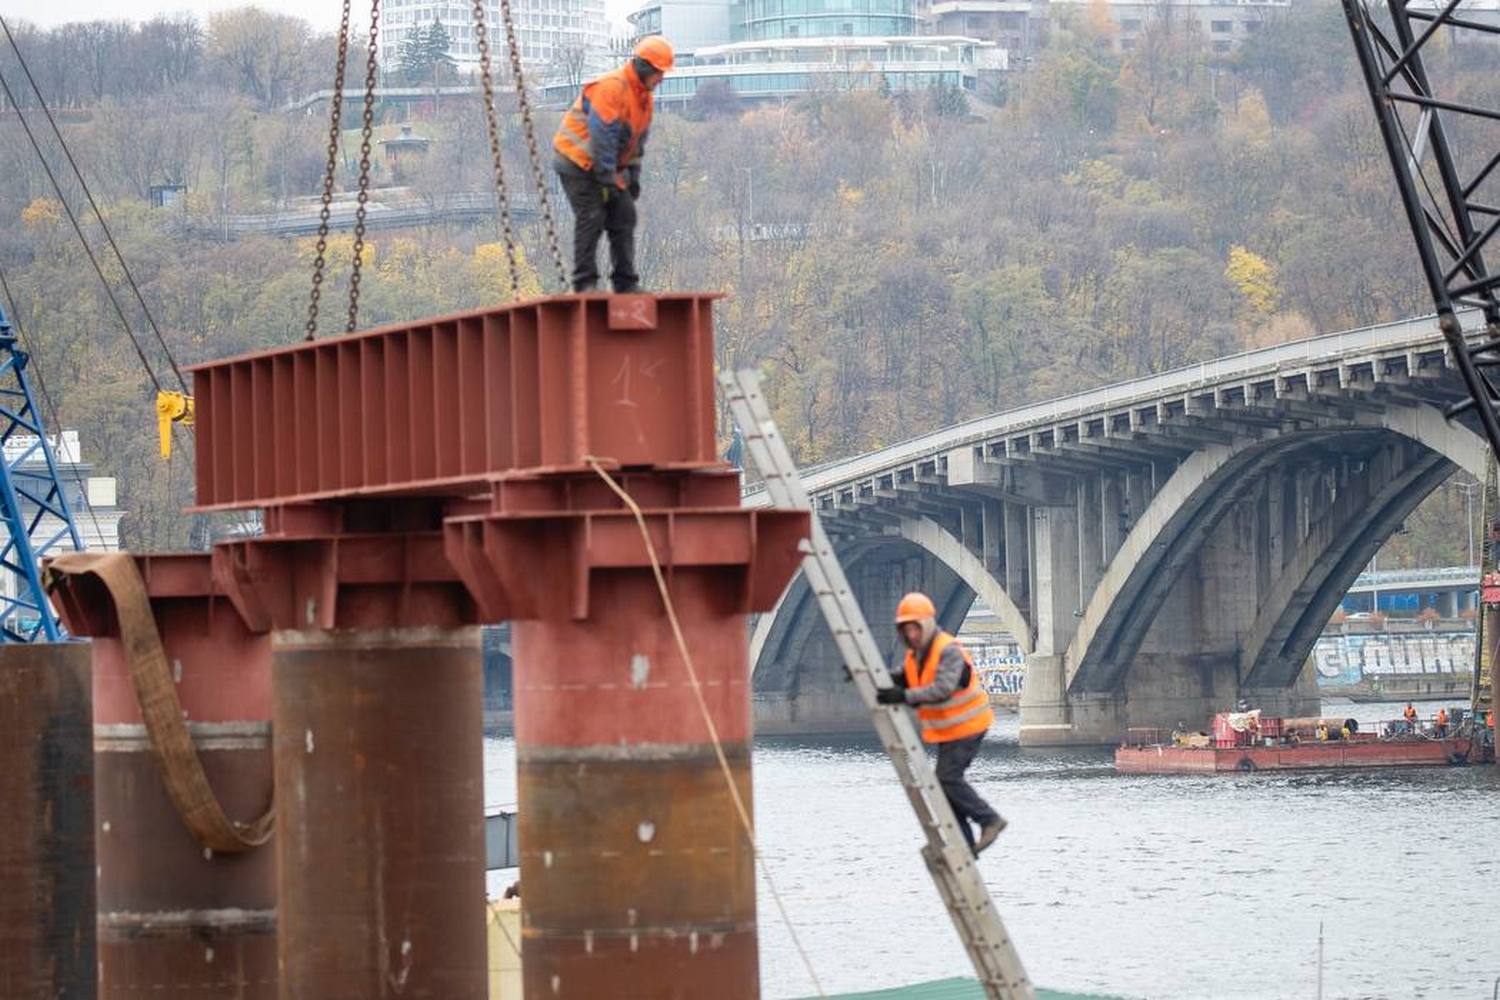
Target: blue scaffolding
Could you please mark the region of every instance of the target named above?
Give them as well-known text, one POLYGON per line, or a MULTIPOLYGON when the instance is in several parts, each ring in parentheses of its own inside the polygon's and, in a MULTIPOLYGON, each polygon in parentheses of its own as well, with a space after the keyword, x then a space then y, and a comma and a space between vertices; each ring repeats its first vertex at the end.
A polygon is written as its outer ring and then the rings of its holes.
POLYGON ((59 473, 54 448, 48 438, 26 372, 29 355, 19 347, 8 317, 0 307, 0 509, 7 535, 0 553, 0 569, 14 576, 14 595, 0 587, 0 642, 56 641, 66 637, 41 583, 41 559, 58 551, 84 550, 59 473))

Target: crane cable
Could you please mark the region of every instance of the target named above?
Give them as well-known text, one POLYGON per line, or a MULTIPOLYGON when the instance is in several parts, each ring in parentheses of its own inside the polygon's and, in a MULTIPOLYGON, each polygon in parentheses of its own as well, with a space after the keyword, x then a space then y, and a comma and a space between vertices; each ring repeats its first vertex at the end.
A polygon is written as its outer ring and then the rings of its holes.
POLYGON ((145 317, 178 383, 178 390, 167 390, 150 361, 78 220, 27 118, 4 76, 0 73, 0 90, 15 110, 19 121, 69 222, 141 364, 156 391, 155 410, 157 415, 161 456, 170 459, 172 437, 180 425, 189 427, 193 425, 194 405, 183 375, 152 314, 80 168, 57 123, 7 23, 0 16, 0 24, 63 153, 68 162, 145 317))
POLYGON ((351 0, 342 0, 340 29, 336 58, 335 80, 330 103, 330 119, 325 170, 323 177, 318 233, 304 340, 311 341, 317 339, 318 315, 326 262, 327 243, 330 226, 331 207, 337 166, 337 156, 340 137, 351 11, 351 0))
MULTIPOLYGON (((29 352, 34 362, 37 356, 37 346, 27 334, 22 323, 16 300, 12 292, 3 268, 0 266, 0 292, 4 296, 7 315, 16 332, 18 340, 30 344, 29 352)), ((48 390, 39 365, 32 365, 31 373, 37 385, 38 392, 46 409, 46 415, 60 444, 62 440, 62 425, 58 411, 48 390)), ((105 545, 105 538, 101 523, 91 501, 80 465, 82 455, 74 454, 71 464, 83 504, 90 517, 100 544, 105 545)))
POLYGON ((542 169, 535 133, 531 106, 527 93, 517 31, 514 21, 510 0, 499 0, 499 7, 507 37, 509 58, 518 109, 521 116, 524 136, 527 144, 533 183, 536 189, 550 253, 564 289, 569 285, 567 269, 561 252, 553 213, 542 169))
POLYGON ((369 181, 375 97, 374 93, 377 79, 378 31, 380 12, 380 0, 372 0, 368 37, 368 45, 362 119, 357 202, 351 266, 348 313, 345 332, 352 333, 356 329, 365 238, 367 205, 369 197, 369 181))
POLYGON ((473 27, 479 58, 482 101, 492 160, 501 230, 508 268, 512 300, 519 300, 521 296, 519 261, 510 208, 510 199, 505 170, 493 90, 492 61, 487 24, 485 18, 485 0, 472 0, 473 27))
MULTIPOLYGON (((46 119, 97 221, 148 324, 182 391, 186 394, 187 386, 177 362, 153 316, 102 212, 32 73, 4 17, 0 15, 0 24, 46 119)), ((16 108, 18 117, 24 122, 20 107, 6 86, 6 96, 16 108)), ((40 159, 41 152, 28 126, 26 130, 40 159)), ((62 195, 54 179, 54 187, 61 201, 62 195)))
POLYGON ((16 110, 18 118, 32 146, 85 253, 101 283, 118 319, 130 340, 141 363, 154 387, 160 392, 163 388, 161 381, 152 367, 119 302, 81 228, 76 216, 64 196, 59 182, 42 152, 33 132, 2 73, 0 73, 0 90, 16 110))
MULTIPOLYGON (((495 105, 490 38, 485 12, 485 0, 472 0, 472 13, 476 44, 480 59, 480 83, 487 130, 490 142, 502 235, 506 252, 513 299, 520 299, 521 292, 519 264, 495 105)), ((508 59, 524 136, 527 145, 532 182, 536 191, 548 249, 562 286, 568 287, 568 273, 559 245, 555 220, 541 164, 516 30, 509 0, 500 0, 499 5, 508 53, 508 59)))
MULTIPOLYGON (((333 191, 337 171, 350 34, 351 0, 342 0, 333 92, 330 101, 329 129, 319 217, 319 224, 304 341, 314 341, 317 336, 319 306, 325 274, 333 191)), ((370 182, 371 157, 378 62, 378 37, 381 0, 372 0, 368 36, 354 235, 345 333, 353 333, 357 326, 370 182)))

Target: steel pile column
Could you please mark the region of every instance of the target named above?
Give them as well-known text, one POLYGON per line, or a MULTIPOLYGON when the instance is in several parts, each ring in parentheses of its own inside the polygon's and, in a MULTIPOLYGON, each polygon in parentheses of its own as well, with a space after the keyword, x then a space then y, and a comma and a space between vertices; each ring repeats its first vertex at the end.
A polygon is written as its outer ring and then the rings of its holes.
POLYGON ((371 1000, 400 997, 483 1000, 487 990, 484 884, 482 666, 473 606, 441 554, 440 505, 419 503, 354 506, 328 504, 267 510, 265 537, 218 546, 218 577, 251 622, 272 630, 280 963, 282 1000, 371 1000))
POLYGON ((613 995, 624 981, 637 996, 751 998, 759 996, 753 849, 730 784, 748 815, 751 808, 751 720, 747 612, 770 609, 797 564, 808 521, 801 512, 739 510, 736 473, 634 472, 617 478, 640 505, 689 652, 702 702, 671 626, 637 521, 598 477, 553 476, 498 484, 492 513, 449 519, 449 554, 489 616, 514 619, 515 691, 524 941, 523 972, 527 995, 580 999, 613 995))
POLYGON ((65 997, 87 999, 96 996, 93 764, 89 653, 84 644, 0 644, 0 847, 0 994, 18 1000, 65 997))
POLYGON ((275 633, 275 738, 278 805, 283 997, 310 1000, 419 996, 480 1000, 485 996, 482 685, 477 627, 458 629, 289 631, 275 633))
MULTIPOLYGON (((57 594, 71 632, 92 638, 93 672, 98 875, 100 997, 104 1000, 142 1000, 168 994, 239 1000, 272 1000, 277 996, 275 857, 269 844, 236 853, 217 853, 202 846, 184 824, 163 785, 159 763, 144 724, 109 597, 92 577, 66 577, 57 594)), ((143 555, 136 558, 191 735, 213 791, 229 816, 248 822, 266 811, 272 792, 270 721, 270 645, 267 635, 251 633, 226 597, 214 592, 208 555, 143 555)))
MULTIPOLYGON (((517 622, 514 626, 521 877, 526 918, 523 971, 527 995, 590 998, 607 996, 624 980, 641 996, 713 996, 728 1000, 759 996, 755 876, 753 854, 696 702, 649 569, 621 572, 602 582, 588 620, 517 622)), ((750 707, 745 615, 725 612, 709 573, 674 573, 673 596, 722 746, 743 803, 751 804, 750 707)))

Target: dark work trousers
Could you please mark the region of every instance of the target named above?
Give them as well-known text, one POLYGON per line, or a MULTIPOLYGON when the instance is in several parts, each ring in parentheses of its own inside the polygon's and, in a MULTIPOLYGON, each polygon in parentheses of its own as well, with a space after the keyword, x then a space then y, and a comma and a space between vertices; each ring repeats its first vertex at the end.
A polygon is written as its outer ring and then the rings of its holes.
POLYGON ((601 234, 608 233, 612 266, 611 283, 616 292, 635 290, 639 283, 634 261, 634 234, 637 218, 634 201, 626 191, 610 188, 607 202, 604 197, 605 189, 594 176, 569 161, 558 158, 556 168, 564 191, 574 214, 574 264, 572 280, 574 290, 589 290, 598 283, 597 249, 601 234))
POLYGON ((975 847, 975 838, 970 826, 971 822, 982 828, 998 819, 998 814, 965 779, 965 772, 978 752, 984 733, 969 737, 937 744, 936 775, 966 841, 971 850, 975 847))

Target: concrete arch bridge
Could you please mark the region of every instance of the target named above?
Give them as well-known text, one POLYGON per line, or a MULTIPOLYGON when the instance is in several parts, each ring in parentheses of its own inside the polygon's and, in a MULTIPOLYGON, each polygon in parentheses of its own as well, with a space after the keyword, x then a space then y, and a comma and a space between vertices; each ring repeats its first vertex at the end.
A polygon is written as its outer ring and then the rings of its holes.
MULTIPOLYGON (((805 480, 872 623, 887 622, 901 593, 918 588, 934 594, 944 626, 956 630, 977 597, 1000 617, 1028 657, 1021 712, 1023 744, 1114 742, 1126 726, 1196 725, 1243 695, 1268 710, 1300 714, 1318 709, 1308 653, 1349 586, 1416 505, 1458 467, 1482 477, 1488 455, 1483 439, 1463 423, 1445 421, 1441 407, 1466 397, 1434 323, 1421 319, 1323 336, 1245 353, 980 418, 877 451, 805 471, 805 480)), ((864 729, 868 720, 843 681, 834 645, 801 578, 755 626, 752 644, 757 723, 762 732, 864 729)), ((746 503, 765 502, 753 489, 746 503)))

